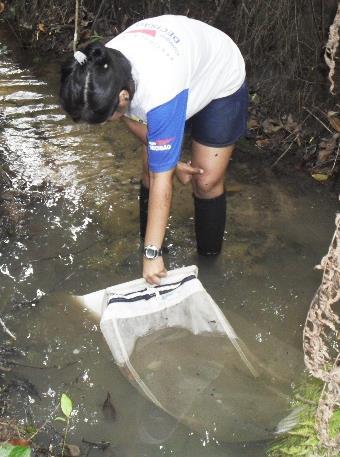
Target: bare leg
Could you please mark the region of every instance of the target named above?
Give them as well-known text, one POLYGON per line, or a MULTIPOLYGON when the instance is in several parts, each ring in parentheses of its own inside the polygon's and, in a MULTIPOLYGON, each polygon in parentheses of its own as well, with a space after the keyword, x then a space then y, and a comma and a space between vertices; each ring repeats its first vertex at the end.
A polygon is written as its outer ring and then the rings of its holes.
POLYGON ((204 170, 204 174, 198 174, 193 177, 192 183, 195 196, 202 198, 213 198, 221 195, 224 191, 224 181, 225 173, 229 163, 232 153, 234 149, 234 145, 227 146, 222 148, 216 148, 205 146, 193 140, 192 145, 192 164, 194 167, 198 167, 204 170))

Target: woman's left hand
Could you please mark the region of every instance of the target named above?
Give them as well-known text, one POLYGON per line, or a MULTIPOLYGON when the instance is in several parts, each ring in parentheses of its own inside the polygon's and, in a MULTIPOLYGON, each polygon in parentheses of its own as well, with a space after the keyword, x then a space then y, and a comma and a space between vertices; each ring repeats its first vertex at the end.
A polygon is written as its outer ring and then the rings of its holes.
POLYGON ((158 256, 156 259, 149 259, 143 258, 143 277, 148 283, 153 284, 159 285, 162 278, 166 276, 167 272, 165 268, 163 258, 158 256))
POLYGON ((182 162, 178 162, 176 168, 176 172, 175 170, 176 177, 181 184, 185 185, 189 183, 192 179, 194 175, 201 174, 203 174, 204 170, 198 167, 193 167, 191 164, 191 160, 186 163, 182 162))

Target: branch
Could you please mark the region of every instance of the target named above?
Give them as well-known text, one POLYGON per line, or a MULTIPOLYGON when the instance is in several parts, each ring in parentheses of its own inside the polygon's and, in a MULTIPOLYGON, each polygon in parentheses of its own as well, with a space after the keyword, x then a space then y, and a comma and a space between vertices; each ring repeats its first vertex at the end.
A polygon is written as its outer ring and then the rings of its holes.
POLYGON ((16 340, 16 336, 8 329, 2 319, 0 317, 0 323, 3 328, 3 329, 12 339, 16 340))

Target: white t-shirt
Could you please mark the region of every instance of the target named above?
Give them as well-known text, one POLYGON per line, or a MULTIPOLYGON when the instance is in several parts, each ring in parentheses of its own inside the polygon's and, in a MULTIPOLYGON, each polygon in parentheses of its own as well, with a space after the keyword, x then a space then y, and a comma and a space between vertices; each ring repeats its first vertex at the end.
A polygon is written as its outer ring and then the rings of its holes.
POLYGON ((136 88, 127 116, 133 119, 147 124, 148 132, 148 158, 150 170, 154 172, 166 171, 176 166, 179 159, 183 137, 185 122, 215 99, 231 95, 239 89, 245 80, 245 64, 238 47, 226 34, 202 22, 182 16, 166 15, 140 21, 129 27, 122 33, 107 43, 106 46, 120 51, 132 64, 132 74, 136 88))

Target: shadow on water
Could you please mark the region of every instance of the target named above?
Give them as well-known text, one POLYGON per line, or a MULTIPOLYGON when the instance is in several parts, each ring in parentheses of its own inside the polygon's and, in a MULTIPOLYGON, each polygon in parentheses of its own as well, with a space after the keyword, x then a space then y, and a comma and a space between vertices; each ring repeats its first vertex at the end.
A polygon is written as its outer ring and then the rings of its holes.
MULTIPOLYGON (((50 415, 63 392, 68 391, 76 406, 70 433, 70 440, 110 441, 113 445, 106 451, 98 451, 98 455, 114 455, 131 457, 168 455, 225 457, 264 456, 265 443, 224 444, 213 437, 196 434, 147 402, 124 378, 114 364, 96 323, 83 311, 69 303, 63 294, 82 294, 139 277, 141 272, 137 212, 140 162, 138 145, 120 124, 93 126, 75 125, 61 113, 55 95, 57 90, 56 65, 45 63, 34 70, 16 62, 13 56, 4 56, 0 62, 0 88, 1 110, 0 149, 1 159, 9 164, 14 189, 28 193, 38 192, 40 197, 25 206, 19 234, 1 240, 0 269, 1 316, 17 337, 15 345, 19 350, 13 358, 13 370, 5 375, 12 380, 28 380, 32 390, 17 390, 12 400, 18 418, 26 417, 39 424, 50 415), (101 408, 109 391, 118 415, 115 422, 106 421, 101 408)), ((279 176, 270 171, 259 151, 248 152, 241 149, 235 153, 226 185, 228 194, 228 226, 222 254, 216 260, 196 258, 193 231, 193 208, 190 189, 176 186, 167 239, 171 249, 167 259, 168 269, 197 263, 201 281, 225 313, 240 337, 262 363, 271 368, 276 377, 282 378, 288 393, 291 384, 297 381, 303 369, 301 346, 302 328, 311 297, 319 282, 319 275, 312 270, 326 250, 333 229, 336 198, 303 176, 279 176), (298 355, 300 371, 293 363, 293 353, 298 355)), ((2 333, 4 345, 8 336, 2 333)))

